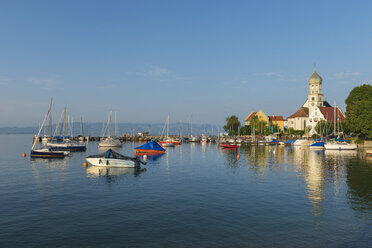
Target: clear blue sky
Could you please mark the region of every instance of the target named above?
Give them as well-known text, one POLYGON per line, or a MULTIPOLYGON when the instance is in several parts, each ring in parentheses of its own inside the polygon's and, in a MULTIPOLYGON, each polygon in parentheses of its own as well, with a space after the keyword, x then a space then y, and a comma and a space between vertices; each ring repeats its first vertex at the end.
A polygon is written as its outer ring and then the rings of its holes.
POLYGON ((117 111, 119 122, 164 122, 169 112, 173 121, 187 120, 191 116, 195 123, 223 124, 226 116, 236 114, 242 122, 249 113, 261 109, 266 113, 287 116, 295 112, 306 101, 308 90, 307 79, 312 73, 315 62, 319 73, 323 78, 323 94, 332 105, 334 100, 345 110, 344 101, 352 88, 359 85, 372 82, 372 1, 176 1, 95 1, 91 0, 51 1, 28 1, 10 0, 0 2, 0 126, 17 126, 38 125, 48 107, 51 96, 55 101, 54 118, 58 118, 63 107, 67 106, 70 115, 77 119, 81 116, 88 122, 105 120, 109 110, 117 111))

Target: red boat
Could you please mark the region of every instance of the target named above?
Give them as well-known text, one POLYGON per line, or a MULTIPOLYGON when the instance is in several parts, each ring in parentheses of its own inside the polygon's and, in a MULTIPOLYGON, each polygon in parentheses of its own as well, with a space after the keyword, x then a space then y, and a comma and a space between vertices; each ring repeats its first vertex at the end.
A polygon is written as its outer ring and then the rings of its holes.
POLYGON ((240 147, 237 145, 222 144, 221 144, 222 147, 225 148, 231 148, 236 149, 240 147))
POLYGON ((173 140, 166 140, 158 142, 161 144, 167 143, 171 143, 175 145, 181 145, 181 141, 173 140))

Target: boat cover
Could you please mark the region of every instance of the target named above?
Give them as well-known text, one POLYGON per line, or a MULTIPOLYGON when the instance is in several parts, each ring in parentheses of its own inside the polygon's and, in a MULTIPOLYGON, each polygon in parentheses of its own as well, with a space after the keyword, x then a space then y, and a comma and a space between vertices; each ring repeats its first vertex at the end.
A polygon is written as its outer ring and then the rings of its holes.
POLYGON ((160 146, 156 141, 151 141, 141 146, 134 148, 135 149, 150 150, 161 151, 165 151, 165 149, 160 146))
POLYGON ((297 140, 292 140, 290 139, 284 142, 286 144, 292 144, 297 140))
POLYGON ((312 147, 324 147, 325 143, 326 142, 316 142, 310 145, 312 147))

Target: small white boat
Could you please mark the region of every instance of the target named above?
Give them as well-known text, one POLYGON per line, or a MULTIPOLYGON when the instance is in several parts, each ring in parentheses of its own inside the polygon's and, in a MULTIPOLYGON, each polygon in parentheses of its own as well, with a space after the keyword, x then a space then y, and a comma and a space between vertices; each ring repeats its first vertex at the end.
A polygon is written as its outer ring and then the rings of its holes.
POLYGON ((170 142, 163 141, 163 142, 159 144, 163 147, 173 147, 176 145, 174 143, 170 142))
POLYGON ((296 140, 293 144, 295 146, 304 146, 309 145, 308 142, 309 144, 308 140, 304 139, 300 139, 296 140))
POLYGON ((100 154, 88 156, 86 159, 88 162, 94 166, 103 167, 109 167, 128 168, 136 168, 140 167, 140 164, 146 164, 146 163, 142 161, 137 157, 128 157, 120 154, 109 149, 105 152, 100 154))
POLYGON ((326 143, 324 146, 326 150, 355 150, 359 147, 355 144, 352 144, 344 142, 336 142, 334 143, 326 143))
POLYGON ((101 147, 120 147, 122 146, 122 142, 121 144, 120 140, 109 137, 99 143, 98 146, 101 147))

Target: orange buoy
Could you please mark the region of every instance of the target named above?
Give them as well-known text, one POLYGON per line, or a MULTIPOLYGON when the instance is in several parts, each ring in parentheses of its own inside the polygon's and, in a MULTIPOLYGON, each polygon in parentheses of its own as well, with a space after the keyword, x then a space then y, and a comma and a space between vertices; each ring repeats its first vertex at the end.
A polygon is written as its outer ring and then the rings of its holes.
POLYGON ((240 154, 238 154, 237 157, 237 159, 240 159, 240 154))
POLYGON ((206 148, 205 147, 204 152, 206 152, 206 148))
POLYGON ((22 156, 23 158, 26 157, 26 153, 23 153, 22 156))
POLYGON ((88 167, 88 163, 86 162, 84 162, 83 165, 85 168, 88 167))

